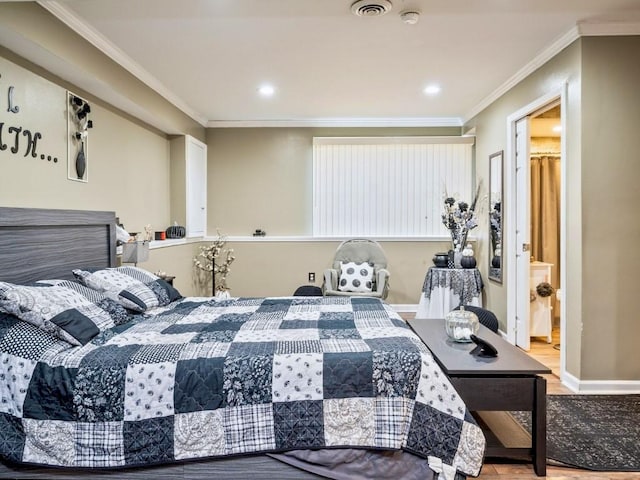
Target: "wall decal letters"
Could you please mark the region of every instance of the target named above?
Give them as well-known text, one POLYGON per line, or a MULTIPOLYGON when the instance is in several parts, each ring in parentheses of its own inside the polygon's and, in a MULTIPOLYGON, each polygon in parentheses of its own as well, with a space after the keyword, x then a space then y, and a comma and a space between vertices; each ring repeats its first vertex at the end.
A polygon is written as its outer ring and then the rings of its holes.
MULTIPOLYGON (((28 157, 30 155, 33 159, 39 156, 44 160, 45 154, 39 155, 37 151, 38 141, 43 138, 42 134, 39 132, 31 132, 30 130, 17 126, 9 126, 7 129, 8 134, 13 136, 13 145, 10 149, 11 153, 18 154, 22 148, 21 138, 26 136, 26 145, 24 145, 24 157, 28 157)), ((4 131, 4 122, 0 122, 0 152, 5 150, 9 147, 4 141, 3 133, 4 131)), ((54 164, 58 162, 58 158, 49 156, 49 161, 53 160, 54 164)))
POLYGON ((22 130, 22 127, 16 127, 12 126, 8 128, 8 133, 10 134, 15 132, 14 145, 11 149, 11 152, 15 154, 18 152, 19 148, 19 135, 22 130))
POLYGON ((10 86, 8 90, 8 109, 7 111, 11 113, 18 113, 20 108, 16 105, 14 105, 13 98, 14 86, 10 86))
POLYGON ((0 151, 3 151, 7 149, 8 148, 7 144, 3 143, 2 138, 2 133, 4 125, 4 122, 0 122, 0 151))
POLYGON ((33 134, 28 130, 24 130, 23 135, 28 137, 27 143, 27 147, 24 156, 26 157, 31 153, 32 158, 37 158, 36 148, 38 139, 42 139, 42 136, 38 131, 33 134))
MULTIPOLYGON (((4 151, 10 147, 9 151, 15 155, 23 151, 23 157, 40 158, 44 161, 45 157, 49 162, 58 163, 58 157, 44 154, 39 154, 37 150, 39 140, 43 139, 43 133, 31 130, 22 126, 12 125, 5 125, 5 122, 0 122, 0 151, 4 151)), ((19 106, 15 104, 14 96, 15 90, 15 86, 9 86, 7 92, 7 113, 19 114, 20 110, 19 106)))
MULTIPOLYGON (((15 86, 9 86, 7 96, 8 101, 8 105, 7 112, 12 113, 18 113, 20 109, 19 108, 18 106, 14 104, 14 102, 13 95, 15 86)), ((0 79, 2 75, 0 73, 0 79)))

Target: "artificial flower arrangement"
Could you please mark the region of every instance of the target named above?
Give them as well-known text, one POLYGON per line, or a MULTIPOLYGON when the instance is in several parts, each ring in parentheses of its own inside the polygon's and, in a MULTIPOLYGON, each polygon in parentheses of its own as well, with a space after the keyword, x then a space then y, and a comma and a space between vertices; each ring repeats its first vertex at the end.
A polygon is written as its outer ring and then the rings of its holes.
POLYGON ((194 265, 199 269, 212 273, 213 289, 213 295, 219 295, 228 291, 226 279, 230 271, 230 265, 235 260, 234 249, 225 249, 226 237, 221 235, 218 231, 218 238, 212 244, 200 247, 200 252, 194 260, 194 265), (216 261, 221 257, 225 259, 220 262, 216 261), (216 283, 216 274, 220 279, 216 283))
POLYGON ((476 208, 478 201, 481 184, 478 184, 473 200, 470 204, 461 200, 457 200, 453 197, 448 196, 445 191, 444 209, 442 216, 442 221, 449 231, 451 236, 453 251, 461 251, 467 243, 467 238, 470 231, 478 226, 476 215, 476 208))

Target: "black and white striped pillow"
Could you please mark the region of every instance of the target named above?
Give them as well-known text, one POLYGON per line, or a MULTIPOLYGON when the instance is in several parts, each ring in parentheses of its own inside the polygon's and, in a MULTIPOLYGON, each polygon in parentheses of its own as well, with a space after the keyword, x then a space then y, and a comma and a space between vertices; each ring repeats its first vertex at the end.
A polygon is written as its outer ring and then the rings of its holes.
POLYGON ((73 270, 73 274, 86 286, 103 293, 129 309, 140 312, 144 312, 155 307, 167 305, 173 301, 182 298, 181 294, 172 286, 164 280, 145 270, 137 267, 126 266, 113 268, 99 269, 79 269, 73 270))

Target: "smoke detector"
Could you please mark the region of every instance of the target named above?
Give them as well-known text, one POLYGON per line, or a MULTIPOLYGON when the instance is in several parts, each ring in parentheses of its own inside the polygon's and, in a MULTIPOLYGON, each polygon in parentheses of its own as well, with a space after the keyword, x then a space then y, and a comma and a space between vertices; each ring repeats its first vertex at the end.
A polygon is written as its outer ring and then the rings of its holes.
POLYGON ((388 0, 359 0, 351 5, 351 10, 354 15, 370 17, 383 15, 392 9, 392 3, 388 0))
POLYGON ((418 22, 420 14, 420 12, 416 11, 405 11, 400 13, 400 17, 401 19, 405 24, 414 25, 418 22))

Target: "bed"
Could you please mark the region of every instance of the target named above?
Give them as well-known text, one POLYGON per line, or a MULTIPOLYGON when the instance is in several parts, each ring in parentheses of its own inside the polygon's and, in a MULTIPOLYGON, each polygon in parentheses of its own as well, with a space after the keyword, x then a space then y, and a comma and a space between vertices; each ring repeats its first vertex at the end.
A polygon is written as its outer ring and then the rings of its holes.
POLYGON ((427 349, 398 315, 381 299, 329 297, 240 298, 236 299, 184 298, 165 282, 138 268, 115 266, 115 215, 110 212, 0 208, 0 381, 0 475, 21 478, 72 478, 125 475, 129 478, 380 478, 460 478, 479 474, 485 446, 483 434, 427 349), (42 293, 57 299, 51 317, 42 319, 39 307, 42 293), (64 314, 57 314, 59 292, 73 290, 64 314), (115 274, 124 284, 110 283, 115 274))

